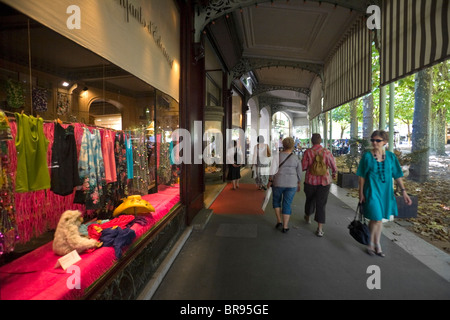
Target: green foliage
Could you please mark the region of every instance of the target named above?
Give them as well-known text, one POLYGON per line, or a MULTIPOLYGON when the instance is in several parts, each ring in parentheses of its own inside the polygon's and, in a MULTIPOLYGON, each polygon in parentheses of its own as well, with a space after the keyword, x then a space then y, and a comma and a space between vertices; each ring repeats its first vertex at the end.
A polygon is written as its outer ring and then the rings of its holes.
MULTIPOLYGON (((415 76, 414 74, 398 80, 395 84, 395 99, 394 103, 395 109, 395 122, 400 122, 411 126, 414 118, 415 96, 415 76)), ((446 116, 446 123, 450 123, 450 112, 448 112, 450 105, 450 61, 447 60, 432 67, 433 69, 433 83, 432 106, 432 112, 436 113, 440 110, 444 110, 443 114, 446 116)), ((374 100, 374 118, 378 120, 379 116, 380 88, 379 90, 380 76, 379 52, 373 46, 372 55, 372 82, 373 88, 372 92, 374 100)), ((347 128, 350 123, 350 109, 349 104, 345 104, 333 110, 333 121, 337 122, 343 128, 347 128)), ((357 116, 359 122, 362 121, 363 108, 362 99, 358 99, 357 116)), ((386 113, 389 114, 390 94, 388 85, 386 100, 386 113)))
MULTIPOLYGON (((448 110, 450 103, 450 62, 447 60, 433 67, 433 81, 432 104, 432 112, 436 113, 439 109, 448 110)), ((446 122, 449 123, 450 121, 450 113, 445 111, 446 117, 446 122)))
POLYGON ((361 139, 350 139, 349 142, 350 147, 350 151, 346 156, 345 154, 345 158, 344 162, 347 168, 349 173, 354 173, 354 169, 356 172, 360 159, 367 149, 369 144, 367 140, 361 139))

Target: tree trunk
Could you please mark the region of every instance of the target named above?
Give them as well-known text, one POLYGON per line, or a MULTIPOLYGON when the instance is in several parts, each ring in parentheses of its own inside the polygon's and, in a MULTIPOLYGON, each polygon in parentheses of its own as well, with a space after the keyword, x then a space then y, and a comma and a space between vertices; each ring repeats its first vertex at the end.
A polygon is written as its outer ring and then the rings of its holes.
POLYGON ((350 154, 354 156, 357 154, 358 150, 353 142, 358 138, 358 127, 357 108, 358 100, 356 99, 350 102, 350 114, 351 118, 350 129, 350 144, 351 142, 350 149, 350 154))
POLYGON ((436 153, 436 155, 441 156, 446 156, 445 147, 447 140, 446 128, 446 124, 447 110, 444 108, 440 108, 437 112, 436 116, 435 129, 435 141, 434 145, 436 153))
POLYGON ((374 107, 373 96, 372 94, 367 94, 363 99, 363 138, 368 140, 373 132, 373 111, 374 107))
POLYGON ((350 115, 351 119, 350 124, 351 125, 350 130, 350 138, 357 138, 358 136, 358 127, 357 108, 357 100, 354 100, 350 102, 350 115))
POLYGON ((412 145, 411 152, 416 154, 413 159, 412 163, 409 170, 410 171, 409 178, 414 181, 419 182, 424 182, 429 178, 430 128, 431 101, 432 93, 432 69, 428 68, 417 73, 415 80, 415 103, 412 138, 412 145))

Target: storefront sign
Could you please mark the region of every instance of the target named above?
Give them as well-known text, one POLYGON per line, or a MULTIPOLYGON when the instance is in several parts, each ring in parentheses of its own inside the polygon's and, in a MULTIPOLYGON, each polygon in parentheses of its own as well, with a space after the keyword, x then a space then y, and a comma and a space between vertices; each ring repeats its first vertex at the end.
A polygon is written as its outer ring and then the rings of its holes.
POLYGON ((157 46, 161 51, 168 63, 171 68, 173 67, 174 60, 171 56, 167 51, 163 43, 162 37, 159 33, 158 26, 151 20, 145 18, 143 14, 143 10, 142 6, 137 6, 133 4, 131 0, 115 0, 117 4, 118 4, 124 9, 125 13, 125 19, 128 24, 131 18, 138 22, 141 26, 145 28, 152 37, 154 41, 157 46))

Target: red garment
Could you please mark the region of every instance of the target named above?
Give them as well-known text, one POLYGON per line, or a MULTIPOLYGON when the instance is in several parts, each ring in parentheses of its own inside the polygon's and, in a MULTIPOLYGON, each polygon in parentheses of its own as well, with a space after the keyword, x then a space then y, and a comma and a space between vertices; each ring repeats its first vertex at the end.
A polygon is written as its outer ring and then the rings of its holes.
POLYGON ((88 234, 89 238, 94 239, 98 241, 100 239, 101 235, 101 231, 96 230, 96 227, 103 229, 111 228, 117 226, 121 228, 121 229, 125 229, 126 225, 135 219, 135 215, 122 215, 118 217, 113 219, 108 222, 101 224, 97 224, 93 223, 88 226, 88 234))
POLYGON ((328 170, 326 176, 315 176, 310 174, 308 169, 313 163, 316 155, 323 153, 323 157, 324 161, 328 168, 331 168, 333 174, 337 173, 337 169, 334 158, 329 150, 324 148, 320 145, 315 145, 311 148, 307 149, 303 156, 302 163, 302 167, 303 171, 306 171, 305 179, 305 183, 308 184, 318 186, 316 185, 321 185, 325 186, 331 184, 331 177, 328 170))
POLYGON ((117 180, 117 176, 115 158, 114 150, 115 144, 115 132, 111 130, 105 130, 100 130, 101 134, 102 152, 104 164, 105 172, 105 179, 107 183, 116 182, 117 180))

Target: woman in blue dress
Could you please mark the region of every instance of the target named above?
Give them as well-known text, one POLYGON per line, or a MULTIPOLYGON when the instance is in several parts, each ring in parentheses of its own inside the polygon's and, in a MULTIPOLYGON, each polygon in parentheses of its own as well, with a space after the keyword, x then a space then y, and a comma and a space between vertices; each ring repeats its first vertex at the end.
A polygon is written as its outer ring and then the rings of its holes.
POLYGON ((369 219, 370 239, 371 241, 367 249, 367 253, 371 255, 385 256, 381 248, 380 241, 382 226, 382 219, 389 219, 391 215, 398 216, 398 210, 393 187, 393 178, 401 189, 404 201, 407 205, 411 205, 412 201, 406 192, 403 182, 403 173, 397 158, 394 153, 385 150, 385 146, 388 141, 388 134, 384 131, 376 130, 371 136, 372 150, 364 154, 359 164, 357 174, 359 177, 359 201, 363 204, 364 214, 365 218, 369 219))

